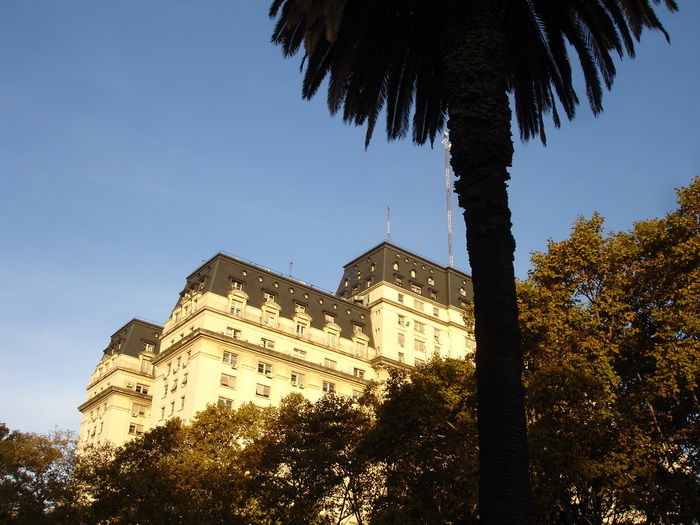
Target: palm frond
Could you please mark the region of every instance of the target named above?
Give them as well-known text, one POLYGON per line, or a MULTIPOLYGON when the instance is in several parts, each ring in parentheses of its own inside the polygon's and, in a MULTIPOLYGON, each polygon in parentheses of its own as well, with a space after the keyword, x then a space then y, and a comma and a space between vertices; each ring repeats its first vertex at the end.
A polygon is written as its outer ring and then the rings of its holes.
MULTIPOLYGON (((412 140, 419 144, 434 140, 441 132, 448 113, 444 67, 445 54, 440 43, 446 25, 434 3, 427 0, 273 0, 269 12, 276 21, 271 40, 281 47, 285 56, 292 56, 304 49, 302 95, 311 99, 328 79, 328 110, 334 114, 342 111, 344 122, 367 126, 366 145, 370 141, 380 114, 386 111, 386 132, 389 139, 404 138, 412 127, 412 140)), ((634 45, 644 29, 658 30, 668 37, 655 12, 655 5, 663 4, 671 11, 678 10, 676 0, 513 0, 503 3, 504 21, 502 29, 506 46, 506 89, 512 93, 521 139, 526 140, 538 136, 545 142, 544 115, 550 114, 555 126, 560 126, 560 112, 571 120, 579 103, 572 79, 571 48, 578 57, 589 103, 594 115, 602 111, 603 87, 611 88, 616 72, 614 54, 634 56, 634 45)))

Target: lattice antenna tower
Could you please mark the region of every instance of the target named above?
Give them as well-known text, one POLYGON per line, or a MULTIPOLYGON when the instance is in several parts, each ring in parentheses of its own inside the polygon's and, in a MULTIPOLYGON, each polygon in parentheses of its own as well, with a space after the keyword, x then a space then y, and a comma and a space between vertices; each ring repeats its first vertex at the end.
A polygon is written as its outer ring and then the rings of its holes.
POLYGON ((451 144, 449 140, 449 132, 444 130, 444 139, 440 142, 444 145, 445 167, 446 201, 447 217, 448 241, 449 267, 453 268, 453 247, 452 243, 453 231, 452 206, 452 197, 451 174, 450 156, 451 144))
POLYGON ((390 211, 390 207, 391 206, 387 205, 387 234, 386 238, 387 242, 391 242, 391 222, 390 211))

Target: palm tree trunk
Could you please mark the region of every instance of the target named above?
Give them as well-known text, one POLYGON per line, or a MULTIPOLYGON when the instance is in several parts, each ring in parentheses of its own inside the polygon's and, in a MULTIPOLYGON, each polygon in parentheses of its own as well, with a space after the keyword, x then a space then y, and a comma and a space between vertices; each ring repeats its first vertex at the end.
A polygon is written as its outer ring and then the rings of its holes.
POLYGON ((479 509, 481 522, 488 524, 532 524, 532 510, 522 378, 522 359, 520 347, 513 263, 515 243, 512 235, 507 193, 508 168, 512 163, 511 112, 507 95, 505 45, 502 27, 503 8, 498 0, 448 0, 441 4, 447 27, 442 40, 445 73, 447 82, 452 165, 458 179, 455 187, 467 226, 467 246, 472 272, 474 291, 480 470, 479 509))

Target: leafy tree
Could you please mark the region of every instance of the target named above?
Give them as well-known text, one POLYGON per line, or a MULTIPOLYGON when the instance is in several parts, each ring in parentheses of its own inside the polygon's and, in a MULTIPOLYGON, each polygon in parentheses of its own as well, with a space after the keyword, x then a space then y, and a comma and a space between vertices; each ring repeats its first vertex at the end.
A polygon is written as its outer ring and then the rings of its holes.
POLYGON ((679 208, 663 218, 636 223, 632 231, 605 234, 601 216, 578 220, 569 239, 558 243, 550 242, 547 253, 534 255, 534 267, 520 291, 530 434, 538 521, 545 523, 629 523, 699 523, 700 512, 700 344, 700 178, 679 192, 679 208))
MULTIPOLYGON (((278 20, 272 38, 288 57, 304 49, 302 95, 311 99, 328 76, 328 105, 331 113, 341 112, 346 123, 367 124, 366 146, 382 110, 386 108, 386 127, 388 139, 403 138, 411 128, 415 144, 432 143, 447 121, 451 139, 452 166, 458 179, 454 187, 464 214, 475 301, 480 458, 480 514, 485 523, 526 523, 530 521, 530 493, 517 309, 513 264, 514 249, 506 187, 512 160, 511 111, 508 95, 512 94, 521 137, 525 140, 538 135, 545 141, 543 115, 551 112, 555 125, 559 125, 558 100, 566 117, 572 119, 579 100, 572 85, 569 49, 578 56, 592 112, 601 112, 602 83, 609 88, 616 74, 612 54, 634 56, 634 41, 639 39, 644 28, 663 30, 653 8, 662 0, 572 0, 564 2, 545 0, 482 0, 433 2, 425 0, 273 0, 269 14, 278 20)), ((675 0, 663 0, 669 9, 676 10, 675 0)))
POLYGON ((349 399, 328 394, 314 404, 297 394, 288 396, 274 412, 265 431, 253 445, 255 462, 247 466, 251 469, 252 489, 269 523, 340 523, 349 515, 356 513, 361 520, 363 511, 362 496, 369 487, 369 478, 365 473, 366 463, 356 449, 370 422, 370 413, 349 399))
POLYGON ((407 524, 476 523, 478 464, 476 438, 476 411, 474 367, 470 363, 452 359, 433 358, 426 365, 410 372, 394 371, 380 398, 375 395, 376 422, 365 437, 362 449, 381 476, 382 491, 372 502, 372 524, 407 524))
POLYGON ((71 506, 72 498, 70 483, 75 455, 76 437, 70 432, 55 430, 45 435, 10 430, 4 423, 0 423, 0 523, 27 524, 62 523, 62 517, 68 513, 71 506))
POLYGON ((96 446, 82 451, 76 471, 77 481, 88 492, 90 503, 85 516, 87 523, 107 523, 120 524, 139 523, 148 524, 190 522, 183 519, 181 509, 186 503, 189 494, 180 490, 177 473, 167 467, 168 459, 177 454, 184 432, 180 420, 175 419, 153 429, 142 436, 116 448, 109 446, 96 446))
POLYGON ((88 523, 198 524, 205 523, 247 524, 256 522, 256 507, 251 505, 247 488, 248 480, 245 470, 247 452, 253 439, 265 430, 265 412, 248 404, 233 412, 214 405, 199 413, 187 427, 178 419, 174 419, 119 447, 96 447, 82 452, 77 471, 76 481, 90 497, 84 520, 88 523))

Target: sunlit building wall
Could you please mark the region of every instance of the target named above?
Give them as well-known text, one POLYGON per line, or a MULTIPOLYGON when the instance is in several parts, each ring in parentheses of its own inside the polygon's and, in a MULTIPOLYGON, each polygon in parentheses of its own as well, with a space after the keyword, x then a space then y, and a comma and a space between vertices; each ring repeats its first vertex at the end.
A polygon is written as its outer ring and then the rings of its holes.
POLYGON ((189 275, 169 317, 162 327, 136 318, 115 333, 88 385, 88 400, 79 407, 84 416, 80 434, 81 444, 109 441, 120 444, 173 417, 189 420, 209 404, 219 403, 233 409, 248 401, 260 406, 276 405, 289 393, 298 392, 313 401, 328 393, 357 398, 369 381, 385 381, 391 368, 409 368, 420 365, 436 354, 446 357, 471 358, 474 351, 473 336, 462 315, 472 296, 471 280, 465 273, 437 264, 385 241, 347 264, 335 295, 227 254, 219 253, 189 275))

